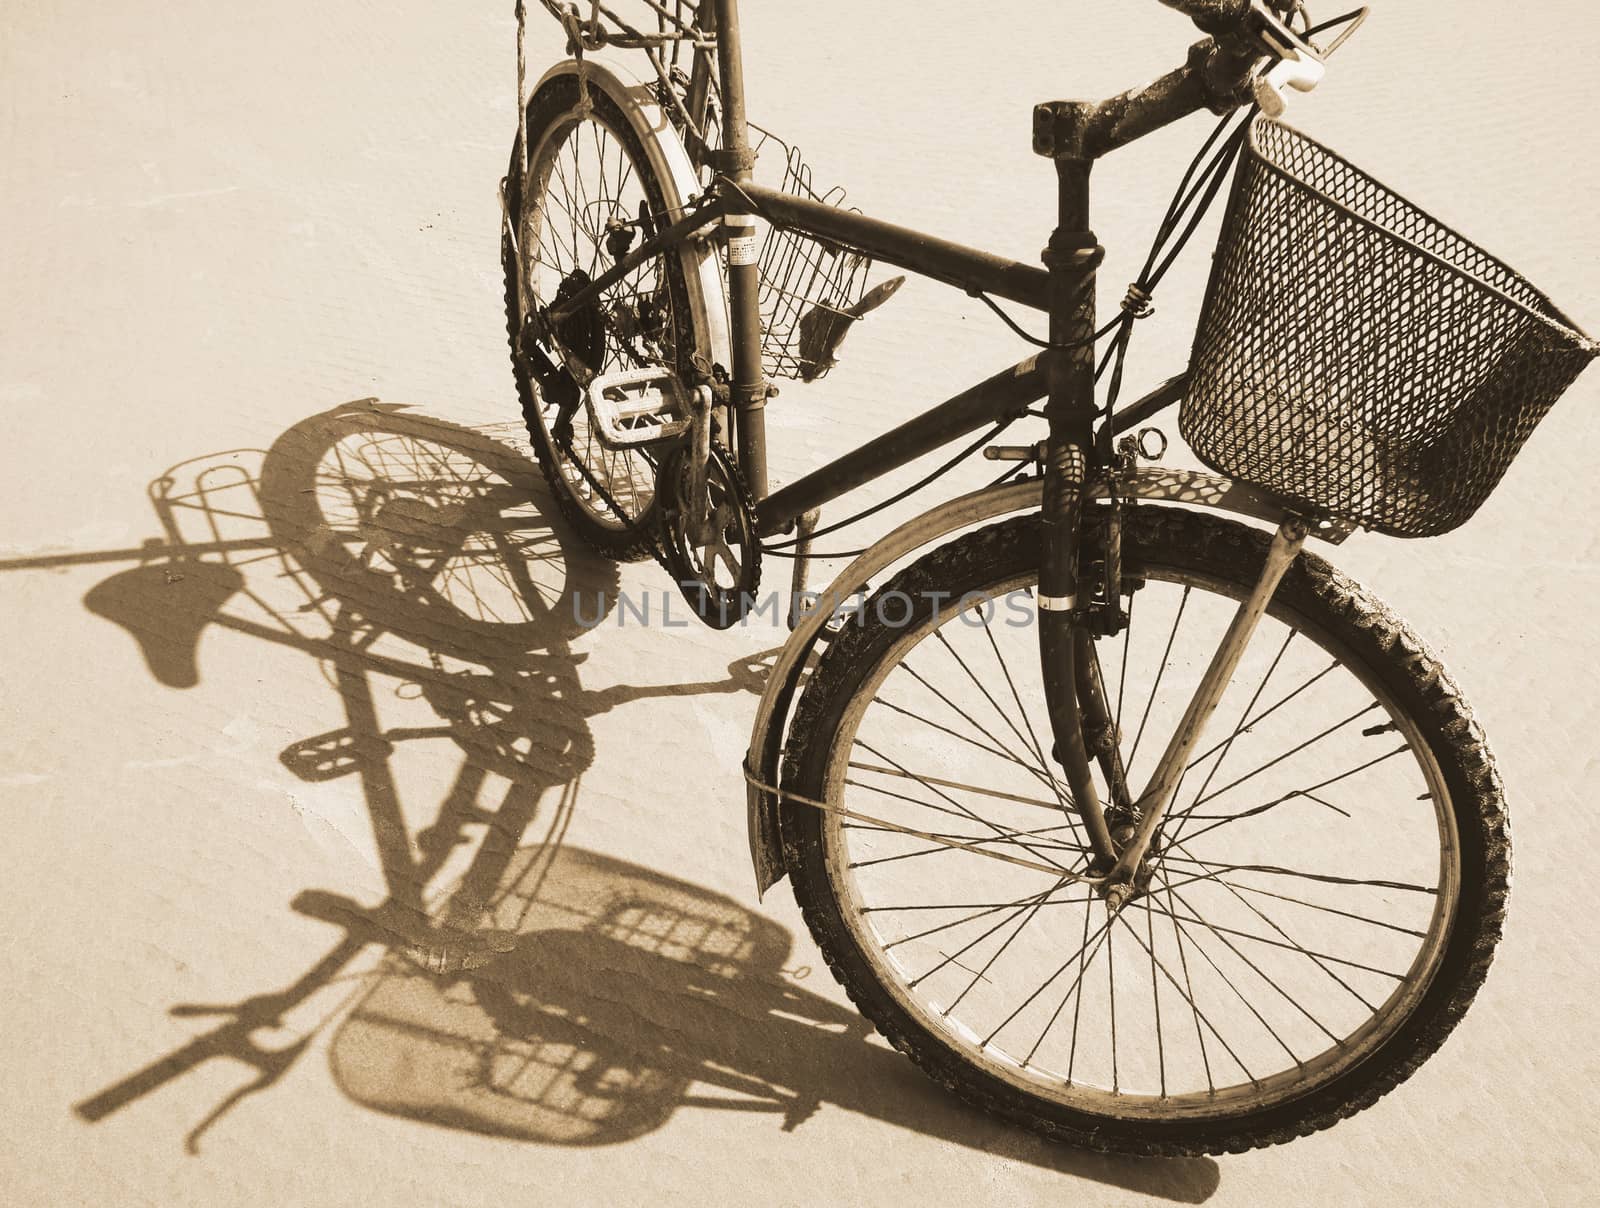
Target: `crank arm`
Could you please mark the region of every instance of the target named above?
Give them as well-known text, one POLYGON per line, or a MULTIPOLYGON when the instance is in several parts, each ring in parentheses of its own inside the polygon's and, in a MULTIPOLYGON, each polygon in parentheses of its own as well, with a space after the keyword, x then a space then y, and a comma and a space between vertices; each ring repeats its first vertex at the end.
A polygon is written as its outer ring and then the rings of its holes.
POLYGON ((711 395, 708 387, 700 386, 693 391, 690 401, 691 417, 689 451, 687 515, 685 519, 685 530, 692 543, 703 548, 710 542, 708 528, 713 513, 708 496, 707 485, 711 435, 711 395))

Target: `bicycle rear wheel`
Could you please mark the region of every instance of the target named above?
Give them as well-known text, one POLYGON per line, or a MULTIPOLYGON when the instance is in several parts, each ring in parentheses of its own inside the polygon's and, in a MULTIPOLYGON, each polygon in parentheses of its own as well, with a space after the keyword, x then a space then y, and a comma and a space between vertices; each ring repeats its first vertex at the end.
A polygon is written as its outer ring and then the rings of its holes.
MULTIPOLYGON (((834 808, 787 803, 781 824, 797 898, 829 964, 863 1012, 933 1077, 974 1103, 1051 1136, 1109 1151, 1175 1155, 1247 1149, 1325 1127, 1371 1103, 1419 1067, 1459 1019, 1485 974, 1500 932, 1509 872, 1509 843, 1500 785, 1482 737, 1442 669, 1393 615, 1314 555, 1303 554, 1283 581, 1159 830, 1148 883, 1116 917, 1087 884, 1088 846, 1049 748, 1033 618, 1040 525, 1032 516, 990 527, 931 553, 885 587, 826 653, 796 713, 784 787, 834 808)), ((1129 629, 1097 643, 1133 788, 1141 788, 1265 555, 1266 535, 1212 516, 1141 505, 1128 517, 1123 546, 1129 629)))
POLYGON ((650 258, 542 339, 531 340, 530 317, 583 288, 650 236, 682 216, 685 198, 696 189, 693 172, 676 137, 640 88, 628 89, 607 69, 591 66, 582 78, 575 68, 550 73, 529 99, 525 127, 529 150, 527 176, 520 177, 520 148, 514 145, 507 183, 507 207, 518 237, 502 239, 508 328, 523 411, 535 452, 566 520, 590 546, 615 559, 639 558, 650 553, 654 531, 655 456, 645 448, 615 449, 603 445, 581 401, 595 375, 648 367, 666 368, 689 380, 696 358, 725 363, 720 273, 715 255, 698 243, 686 243, 650 258), (530 355, 549 368, 541 382, 530 371, 530 355))

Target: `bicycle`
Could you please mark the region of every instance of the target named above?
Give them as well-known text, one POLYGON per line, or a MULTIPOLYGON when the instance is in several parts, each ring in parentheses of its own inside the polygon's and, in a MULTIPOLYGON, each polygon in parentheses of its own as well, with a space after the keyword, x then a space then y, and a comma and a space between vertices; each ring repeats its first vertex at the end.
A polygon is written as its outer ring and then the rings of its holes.
POLYGON ((1059 221, 1038 268, 850 212, 814 190, 799 154, 746 120, 736 0, 642 0, 650 19, 631 24, 606 3, 543 5, 566 29, 569 56, 528 89, 519 17, 518 130, 502 191, 508 330, 519 391, 537 458, 572 529, 613 558, 658 557, 708 624, 732 625, 752 606, 763 553, 793 558, 800 591, 815 539, 877 509, 819 528, 819 507, 938 448, 981 433, 958 453, 1014 463, 994 485, 939 505, 863 550, 793 624, 760 703, 743 772, 759 892, 788 877, 817 944, 854 1002, 894 1046, 967 1101, 1053 1138, 1110 1151, 1172 1155, 1244 1150, 1322 1129, 1378 1100, 1437 1050, 1484 980, 1502 926, 1511 862, 1503 789, 1484 738, 1443 667, 1398 616, 1304 545, 1340 542, 1357 528, 1428 537, 1463 524, 1489 495, 1531 429, 1600 349, 1519 275, 1277 118, 1289 91, 1311 89, 1366 9, 1317 24, 1289 0, 1164 0, 1207 34, 1175 72, 1108 100, 1036 106, 1032 147, 1056 165, 1059 221), (775 375, 810 380, 831 369, 844 333, 896 287, 864 288, 878 260, 977 295, 1039 352, 770 494, 763 413, 775 375), (1103 252, 1088 223, 1092 163, 1120 146, 1203 109, 1221 119, 1185 174, 1140 276, 1109 323, 1097 322, 1094 285, 1103 252), (1237 161, 1188 371, 1119 407, 1122 365, 1134 324, 1237 161), (1141 424, 1176 404, 1183 437, 1215 475, 1160 467, 1165 438, 1141 424), (1029 414, 1047 421, 1047 439, 1027 447, 992 444, 1003 428, 1029 414), (596 52, 641 51, 652 75, 642 84, 596 52), (755 179, 757 152, 774 149, 785 173, 777 187, 755 179), (1046 337, 1033 338, 1000 302, 1047 314, 1046 337))

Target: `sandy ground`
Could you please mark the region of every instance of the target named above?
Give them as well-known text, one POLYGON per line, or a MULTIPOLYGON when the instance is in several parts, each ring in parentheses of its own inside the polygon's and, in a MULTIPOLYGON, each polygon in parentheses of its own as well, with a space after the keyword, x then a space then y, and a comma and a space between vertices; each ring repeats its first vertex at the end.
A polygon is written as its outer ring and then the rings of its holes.
MULTIPOLYGON (((738 1203, 967 1202, 1581 1203, 1593 1195, 1597 962, 1583 905, 1600 831, 1588 799, 1596 730, 1594 484, 1588 458, 1600 377, 1592 373, 1559 405, 1474 523, 1426 546, 1359 536, 1337 559, 1384 594, 1449 660, 1494 741, 1511 795, 1520 869, 1506 943, 1476 1007, 1441 1054, 1397 1094, 1327 1134, 1240 1158, 1142 1163, 1060 1150, 959 1107, 884 1046, 846 1009, 783 888, 757 906, 747 859, 739 765, 765 653, 782 632, 573 626, 564 600, 620 581, 540 521, 503 348, 495 191, 514 126, 511 5, 110 3, 82 11, 19 0, 0 15, 5 293, 0 392, 9 420, 0 544, 6 648, 1 1043, 4 1199, 13 1204, 738 1203), (376 431, 373 472, 395 478, 467 467, 524 526, 521 561, 551 607, 446 627, 372 602, 379 628, 351 629, 318 581, 279 553, 327 448, 376 431), (468 889, 504 930, 535 936, 583 925, 736 956, 736 1007, 723 1017, 670 1008, 697 989, 520 950, 517 990, 497 1004, 418 975, 402 959, 408 916, 371 909, 417 882, 468 889), (575 1037, 531 1023, 529 1001, 611 1023, 575 1037), (672 1061, 627 1043, 664 1026, 677 1038, 672 1061), (406 412, 336 412, 369 396, 406 412)), ((747 5, 750 106, 869 211, 1031 260, 1049 230, 1050 170, 1028 152, 1028 107, 1049 96, 1106 94, 1178 61, 1188 27, 1153 4, 950 6, 747 5)), ((1426 3, 1387 0, 1295 120, 1519 267, 1581 322, 1599 326, 1596 27, 1579 4, 1426 3)), ((789 386, 770 412, 780 481, 1018 356, 1016 343, 970 299, 915 282, 847 344, 842 368, 817 387, 789 386)), ((1189 123, 1105 164, 1096 219, 1112 282, 1127 273, 1200 125, 1189 123)), ((1180 368, 1206 257, 1198 251, 1170 281, 1137 345, 1133 390, 1180 368)), ((623 589, 659 590, 659 571, 627 566, 623 589)), ((559 50, 541 23, 529 57, 541 65, 559 50)))

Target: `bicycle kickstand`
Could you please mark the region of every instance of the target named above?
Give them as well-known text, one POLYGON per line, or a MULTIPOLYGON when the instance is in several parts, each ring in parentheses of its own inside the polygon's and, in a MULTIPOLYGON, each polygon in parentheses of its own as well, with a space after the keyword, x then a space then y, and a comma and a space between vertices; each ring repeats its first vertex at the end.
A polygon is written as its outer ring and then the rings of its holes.
POLYGON ((797 522, 797 535, 794 547, 794 559, 787 624, 790 631, 795 630, 808 609, 806 601, 807 583, 811 554, 812 538, 820 520, 820 510, 815 508, 802 513, 797 522))

